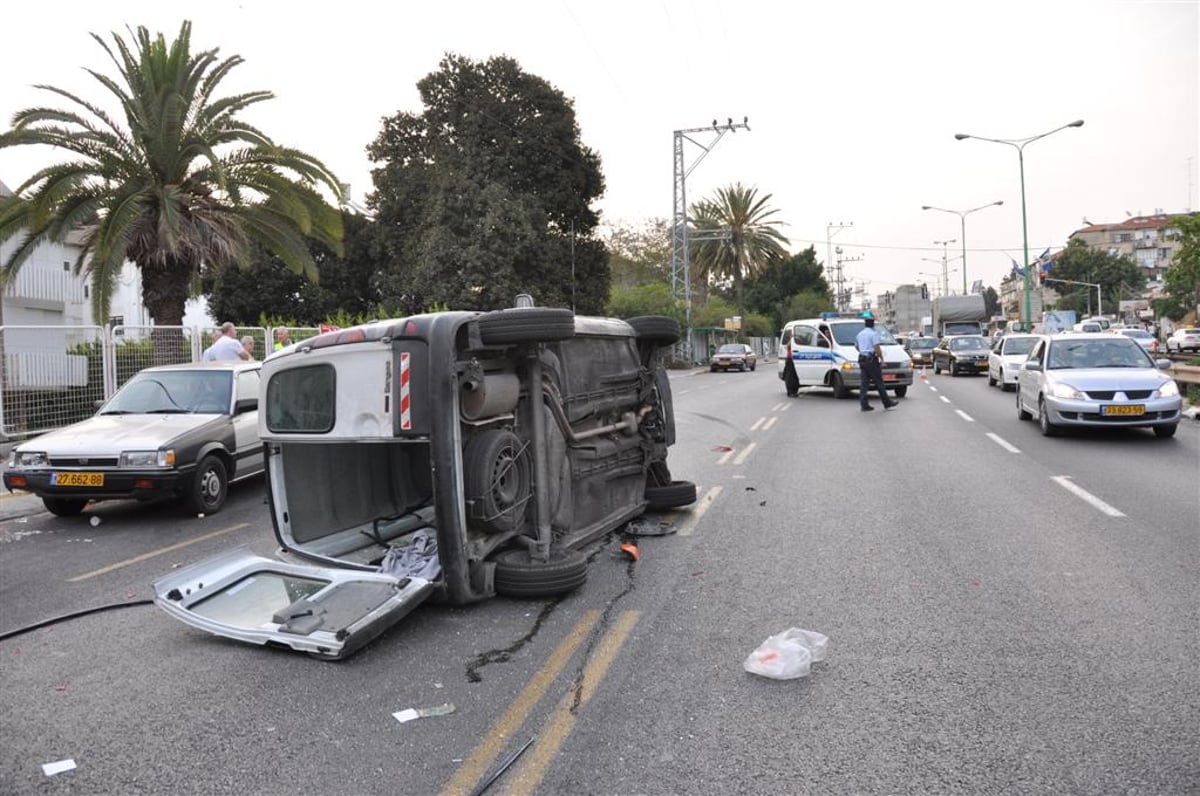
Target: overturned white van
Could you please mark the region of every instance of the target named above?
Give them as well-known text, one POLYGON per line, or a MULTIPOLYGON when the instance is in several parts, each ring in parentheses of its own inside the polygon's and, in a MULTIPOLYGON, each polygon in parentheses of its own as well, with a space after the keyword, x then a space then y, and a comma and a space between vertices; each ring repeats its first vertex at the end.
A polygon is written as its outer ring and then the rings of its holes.
POLYGON ((379 322, 320 335, 276 352, 263 363, 259 423, 266 459, 268 497, 281 560, 236 550, 163 577, 155 583, 155 602, 176 617, 217 635, 338 659, 359 648, 431 596, 459 605, 501 594, 522 597, 554 596, 578 588, 586 579, 585 547, 647 510, 688 505, 697 498, 694 483, 673 480, 665 460, 675 434, 670 387, 659 353, 680 337, 676 321, 659 315, 624 320, 576 316, 566 309, 522 307, 490 312, 443 312, 379 322))

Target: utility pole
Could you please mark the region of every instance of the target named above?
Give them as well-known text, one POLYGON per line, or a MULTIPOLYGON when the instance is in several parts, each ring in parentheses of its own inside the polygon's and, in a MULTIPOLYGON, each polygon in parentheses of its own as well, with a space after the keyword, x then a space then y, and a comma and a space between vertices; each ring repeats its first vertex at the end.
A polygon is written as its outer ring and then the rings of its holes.
POLYGON ((741 129, 749 130, 748 117, 744 117, 742 123, 735 124, 730 117, 724 125, 714 119, 710 127, 680 129, 674 131, 674 206, 671 236, 671 276, 673 297, 677 300, 682 298, 685 305, 685 320, 684 355, 691 360, 691 283, 686 190, 686 178, 726 134, 741 129), (699 147, 700 151, 690 165, 685 164, 684 141, 699 147), (711 134, 706 144, 698 140, 700 133, 711 134))
MULTIPOLYGON (((853 221, 846 224, 830 222, 827 226, 827 251, 826 268, 829 268, 834 262, 834 250, 832 246, 832 239, 836 234, 842 230, 853 226, 853 221)), ((839 294, 835 298, 835 306, 839 306, 841 285, 840 266, 838 266, 837 282, 839 294)), ((842 251, 839 246, 835 252, 840 256, 842 251)))
POLYGON ((943 245, 943 256, 942 260, 943 272, 943 295, 949 295, 948 278, 948 255, 947 248, 948 244, 957 242, 956 239, 941 241, 934 241, 934 245, 943 245))
POLYGON ((863 260, 863 256, 848 257, 842 258, 842 249, 840 246, 835 249, 837 255, 836 266, 836 297, 835 304, 837 311, 842 312, 847 311, 849 307, 850 291, 844 288, 844 277, 842 264, 848 262, 857 262, 863 260))

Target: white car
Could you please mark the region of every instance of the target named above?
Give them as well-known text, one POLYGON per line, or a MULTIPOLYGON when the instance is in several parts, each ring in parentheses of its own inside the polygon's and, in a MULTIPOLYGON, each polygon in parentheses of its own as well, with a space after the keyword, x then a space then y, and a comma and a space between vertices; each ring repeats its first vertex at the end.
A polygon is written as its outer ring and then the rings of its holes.
POLYGON ((1003 391, 1009 391, 1015 388, 1020 368, 1036 342, 1040 339, 1039 335, 1014 334, 1002 336, 991 348, 988 359, 988 386, 999 385, 1003 391))
POLYGON ((1176 330, 1166 339, 1166 349, 1167 353, 1180 352, 1187 350, 1194 351, 1200 351, 1200 328, 1181 328, 1176 330))

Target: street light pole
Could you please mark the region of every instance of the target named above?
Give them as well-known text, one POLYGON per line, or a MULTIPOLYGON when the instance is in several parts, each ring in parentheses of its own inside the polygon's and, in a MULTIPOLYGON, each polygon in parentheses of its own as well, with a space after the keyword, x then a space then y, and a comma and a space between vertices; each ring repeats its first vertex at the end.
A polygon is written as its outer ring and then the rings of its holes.
POLYGON ((963 294, 967 295, 966 243, 965 236, 965 217, 971 213, 993 206, 998 206, 1003 205, 1003 201, 999 200, 978 207, 963 211, 948 209, 926 205, 922 206, 922 210, 933 210, 955 214, 960 217, 961 227, 962 259, 963 294))
POLYGON ((948 278, 948 257, 947 248, 948 244, 956 242, 955 238, 943 241, 934 241, 934 245, 943 245, 943 251, 942 265, 943 273, 943 295, 949 295, 948 278))
POLYGON ((1083 126, 1084 120, 1077 120, 1044 133, 1022 139, 997 139, 960 133, 955 135, 956 140, 974 139, 1008 145, 1017 149, 1019 158, 1022 215, 1023 246, 1024 258, 1023 303, 1022 320, 1025 332, 1031 328, 1031 287, 1027 222, 1027 211, 1023 156, 1023 148, 1030 143, 1067 128, 1075 128, 1083 126))

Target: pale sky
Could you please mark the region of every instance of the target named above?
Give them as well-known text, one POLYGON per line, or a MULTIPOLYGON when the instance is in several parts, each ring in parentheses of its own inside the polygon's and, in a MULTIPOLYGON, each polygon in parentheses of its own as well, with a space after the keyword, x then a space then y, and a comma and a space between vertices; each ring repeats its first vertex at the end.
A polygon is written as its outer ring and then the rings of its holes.
MULTIPOLYGON (((387 115, 422 111, 415 86, 449 51, 479 60, 506 54, 573 100, 583 143, 600 153, 607 189, 599 204, 605 220, 636 223, 673 214, 673 131, 748 116, 750 129, 725 136, 693 170, 685 183, 690 203, 738 180, 768 194, 795 252, 814 242, 819 260, 826 260, 829 224, 851 224, 832 239, 845 251, 845 275, 869 295, 941 275, 942 239, 952 257, 962 254, 960 218, 920 206, 965 210, 1003 200, 966 218, 967 277, 995 287, 1022 253, 1018 152, 1011 146, 953 138, 959 132, 992 138, 1024 139, 1083 118, 1086 124, 1032 143, 1024 150, 1030 256, 1062 245, 1084 222, 1117 222, 1131 214, 1195 210, 1200 192, 1200 6, 1196 2, 1025 0, 933 2, 765 2, 761 0, 561 0, 492 2, 287 4, 262 0, 209 0, 204 3, 62 1, 8 5, 0 35, 0 124, 6 127, 17 109, 63 102, 30 86, 44 82, 100 99, 99 86, 82 67, 112 71, 91 36, 143 25, 173 37, 185 17, 193 21, 193 46, 246 59, 223 84, 226 92, 267 88, 277 96, 253 110, 251 119, 280 142, 316 154, 351 188, 357 202, 372 190, 366 148, 387 115)), ((51 151, 0 150, 0 179, 13 188, 55 157, 51 151)), ((950 288, 962 290, 958 260, 950 262, 950 288)), ((690 166, 703 151, 687 143, 684 157, 690 166)))

